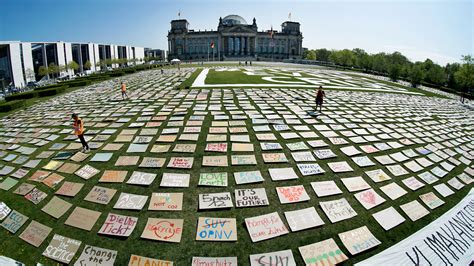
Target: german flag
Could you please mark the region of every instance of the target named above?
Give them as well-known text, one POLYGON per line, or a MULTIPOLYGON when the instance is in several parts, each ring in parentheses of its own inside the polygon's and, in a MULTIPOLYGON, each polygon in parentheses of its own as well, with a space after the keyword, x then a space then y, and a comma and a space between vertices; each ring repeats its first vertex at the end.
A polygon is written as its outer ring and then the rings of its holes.
POLYGON ((213 40, 210 44, 210 48, 213 49, 214 49, 214 45, 215 47, 213 40))

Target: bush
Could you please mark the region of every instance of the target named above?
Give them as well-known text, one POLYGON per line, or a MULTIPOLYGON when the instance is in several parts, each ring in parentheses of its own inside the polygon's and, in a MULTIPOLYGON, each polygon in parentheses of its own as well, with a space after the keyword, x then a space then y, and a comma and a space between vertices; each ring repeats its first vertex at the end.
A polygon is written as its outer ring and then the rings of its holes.
POLYGON ((57 85, 53 85, 42 87, 36 88, 33 90, 37 91, 41 91, 51 89, 63 88, 66 89, 70 86, 66 84, 55 84, 57 85))
POLYGON ((115 77, 119 77, 124 75, 124 73, 122 72, 113 72, 115 73, 110 73, 109 75, 111 78, 115 77))
POLYGON ((76 80, 68 83, 67 86, 68 84, 70 88, 77 87, 87 86, 87 85, 91 84, 91 81, 89 80, 82 79, 84 80, 80 80, 78 81, 76 80))
POLYGON ((41 97, 53 96, 54 95, 59 94, 65 91, 66 88, 64 87, 58 87, 60 88, 55 88, 44 90, 38 92, 38 96, 41 97))
POLYGON ((21 108, 25 106, 26 106, 25 100, 16 100, 1 104, 0 105, 0 112, 7 112, 11 111, 15 109, 21 108))
POLYGON ((33 91, 29 91, 29 92, 20 93, 11 95, 5 97, 5 101, 7 102, 17 100, 27 99, 31 99, 37 97, 39 97, 38 96, 37 92, 33 91))

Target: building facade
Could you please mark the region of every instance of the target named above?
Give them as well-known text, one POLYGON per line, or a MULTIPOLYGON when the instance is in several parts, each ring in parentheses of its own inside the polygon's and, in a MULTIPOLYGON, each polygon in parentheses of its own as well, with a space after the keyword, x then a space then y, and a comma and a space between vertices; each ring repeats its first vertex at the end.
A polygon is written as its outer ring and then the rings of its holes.
POLYGON ((232 60, 271 60, 280 61, 284 59, 300 59, 303 53, 302 42, 303 37, 300 28, 300 23, 291 21, 284 22, 281 26, 281 31, 277 31, 272 29, 265 31, 258 31, 258 28, 255 17, 252 24, 248 24, 243 18, 237 15, 230 15, 219 19, 219 23, 216 31, 196 31, 189 28, 189 22, 185 19, 171 20, 171 29, 168 33, 168 60, 176 58, 183 60, 215 61, 232 60))
MULTIPOLYGON (((72 61, 76 62, 79 66, 78 70, 64 69, 57 76, 70 76, 79 73, 90 73, 101 70, 101 66, 100 61, 104 61, 110 59, 128 59, 132 60, 134 64, 143 62, 145 56, 143 47, 113 45, 113 44, 84 43, 64 42, 30 42, 10 41, 0 42, 0 78, 1 86, 8 86, 12 85, 19 88, 23 87, 29 82, 40 80, 45 77, 40 75, 39 70, 41 66, 47 67, 53 64, 57 66, 64 66, 72 61)), ((117 67, 117 64, 110 64, 106 67, 117 67)))

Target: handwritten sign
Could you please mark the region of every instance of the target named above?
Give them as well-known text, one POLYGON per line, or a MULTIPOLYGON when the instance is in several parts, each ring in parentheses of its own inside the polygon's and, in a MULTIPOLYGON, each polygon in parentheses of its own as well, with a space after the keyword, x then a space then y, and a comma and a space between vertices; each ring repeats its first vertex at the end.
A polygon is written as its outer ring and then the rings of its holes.
POLYGON ((262 182, 264 181, 263 176, 262 176, 260 171, 248 171, 244 172, 235 172, 234 175, 235 181, 237 185, 244 184, 255 183, 262 182))
POLYGON ((357 215, 357 214, 352 208, 345 198, 342 198, 338 200, 328 201, 324 201, 326 202, 321 201, 320 204, 321 207, 331 222, 333 223, 347 219, 351 218, 357 215))
POLYGON ((166 161, 166 158, 147 157, 144 157, 139 166, 139 167, 144 168, 159 168, 163 166, 166 161))
POLYGON ((379 195, 373 189, 369 189, 355 194, 354 195, 356 198, 367 210, 372 208, 386 201, 386 200, 379 195))
POLYGON ((297 166, 300 172, 303 176, 314 175, 322 174, 326 172, 316 163, 308 163, 306 164, 297 164, 297 166))
POLYGON ((347 260, 348 258, 337 245, 335 241, 331 238, 326 240, 325 240, 308 245, 299 247, 299 250, 304 261, 306 265, 323 265, 332 266, 347 260))
POLYGON ((19 236, 19 238, 32 245, 36 247, 39 247, 44 241, 48 236, 52 230, 53 229, 49 227, 33 220, 28 226, 19 236))
POLYGON ((41 202, 41 201, 47 197, 47 194, 44 192, 36 188, 33 189, 33 190, 24 196, 25 198, 35 204, 37 204, 41 202))
POLYGON ((207 186, 226 187, 228 184, 228 179, 227 174, 226 172, 223 172, 219 173, 201 173, 199 178, 199 182, 198 185, 203 186, 207 186))
POLYGON ((200 210, 205 209, 214 209, 225 208, 229 208, 233 207, 233 205, 231 195, 229 192, 224 192, 220 193, 199 194, 199 208, 200 210))
POLYGON ((196 240, 207 241, 237 241, 237 235, 236 218, 219 218, 199 217, 197 229, 196 240))
POLYGON ((11 210, 4 202, 0 202, 0 221, 1 221, 6 218, 11 211, 11 210))
POLYGON ((85 165, 77 171, 75 172, 75 176, 76 175, 86 180, 87 180, 99 173, 100 171, 89 165, 85 165))
POLYGON ((277 212, 267 214, 258 216, 245 219, 246 226, 248 230, 250 236, 253 242, 256 242, 269 239, 290 233, 286 227, 277 212))
POLYGON ((148 220, 144 230, 140 238, 169 242, 174 242, 178 243, 180 242, 183 230, 183 219, 175 219, 153 218, 148 218, 148 220))
POLYGON ((341 178, 341 180, 348 190, 350 192, 358 191, 368 189, 370 188, 370 185, 360 176, 355 177, 341 178))
POLYGON ((325 181, 311 182, 311 185, 317 196, 320 197, 328 196, 333 195, 342 194, 342 192, 333 180, 329 181, 325 181))
POLYGON ((278 187, 276 188, 279 199, 282 204, 299 202, 303 201, 307 201, 310 199, 303 185, 300 185, 296 186, 278 187))
POLYGON ((296 173, 294 172, 293 168, 271 168, 273 169, 268 169, 269 172, 272 180, 275 181, 286 180, 297 179, 298 177, 296 173))
POLYGON ((434 209, 444 204, 444 201, 438 198, 433 192, 429 192, 421 195, 419 197, 430 209, 434 209))
POLYGON ((73 197, 81 190, 84 185, 83 183, 78 183, 66 181, 63 184, 55 193, 55 194, 64 196, 73 197))
POLYGON ((135 255, 132 254, 130 258, 128 266, 173 266, 173 262, 172 261, 168 261, 151 258, 135 255))
POLYGON ((346 161, 342 161, 340 162, 336 162, 328 163, 328 165, 331 170, 336 173, 349 172, 353 171, 353 170, 346 161))
POLYGON ((319 216, 314 207, 302 209, 301 210, 289 211, 284 213, 290 227, 291 231, 298 231, 319 226, 324 224, 323 220, 319 216))
POLYGON ((117 214, 109 213, 101 228, 98 232, 98 234, 112 235, 116 236, 127 237, 132 233, 137 223, 138 219, 137 217, 126 216, 117 214))
POLYGON ((118 190, 98 186, 94 186, 87 195, 84 200, 88 201, 105 205, 107 205, 111 200, 117 191, 118 190))
POLYGON ((68 264, 73 258, 75 254, 78 250, 81 244, 81 241, 65 237, 61 235, 55 234, 53 238, 42 254, 44 256, 60 262, 68 264))
POLYGON ((283 163, 288 162, 288 160, 285 155, 284 153, 263 153, 262 156, 265 163, 283 163))
POLYGON ((12 210, 2 223, 1 226, 12 233, 15 234, 28 219, 28 217, 15 210, 12 210))
POLYGON ((188 169, 192 168, 193 163, 194 159, 193 157, 171 157, 167 167, 169 168, 173 168, 188 169))
POLYGON ((182 210, 183 200, 183 193, 152 193, 151 199, 149 205, 148 210, 169 211, 178 211, 182 210))
POLYGON ((140 195, 136 194, 124 193, 122 192, 119 197, 113 208, 116 209, 140 210, 143 208, 147 201, 148 197, 149 196, 140 195))
POLYGON ((415 221, 429 214, 429 211, 421 204, 416 200, 412 201, 402 205, 399 206, 412 221, 415 221))
POLYGON ((269 205, 269 203, 266 192, 264 188, 257 188, 253 189, 236 189, 235 191, 235 195, 236 207, 248 207, 261 206, 265 206, 269 205))
POLYGON ((117 255, 117 251, 98 247, 94 246, 86 245, 84 249, 79 258, 75 262, 74 266, 95 266, 99 265, 104 266, 113 266, 117 255))
POLYGON ((88 231, 90 231, 97 221, 101 214, 101 212, 90 210, 85 208, 77 207, 76 207, 65 222, 65 224, 71 226, 82 229, 88 231))
POLYGON ((134 171, 129 179, 126 183, 128 184, 145 185, 149 185, 153 182, 157 175, 156 174, 143 172, 138 171, 134 171))
POLYGON ((169 173, 163 173, 162 179, 160 185, 162 187, 189 187, 190 178, 190 174, 169 173))
POLYGON ((236 266, 237 266, 237 257, 193 257, 192 260, 192 266, 215 265, 236 266))
POLYGON ((275 266, 279 265, 284 266, 296 266, 296 263, 293 256, 291 249, 287 249, 289 250, 285 250, 267 253, 254 254, 250 255, 250 265, 253 266, 275 266))
POLYGON ((57 219, 59 219, 64 213, 68 211, 72 204, 56 196, 54 196, 41 210, 46 213, 57 219))
POLYGON ((107 170, 105 170, 102 176, 99 180, 99 182, 110 183, 122 183, 125 179, 128 173, 127 171, 107 170))
POLYGON ((205 151, 216 152, 227 152, 228 148, 228 147, 227 143, 208 143, 205 148, 205 151))
POLYGON ((382 243, 370 232, 370 230, 365 226, 363 226, 358 228, 341 233, 338 234, 339 237, 344 245, 351 254, 354 255, 372 248, 382 243))
POLYGON ((223 167, 227 167, 228 165, 227 156, 225 155, 221 156, 203 156, 202 161, 202 166, 223 167))
POLYGON ((257 163, 255 156, 256 155, 232 155, 231 157, 231 161, 232 165, 256 165, 257 163))

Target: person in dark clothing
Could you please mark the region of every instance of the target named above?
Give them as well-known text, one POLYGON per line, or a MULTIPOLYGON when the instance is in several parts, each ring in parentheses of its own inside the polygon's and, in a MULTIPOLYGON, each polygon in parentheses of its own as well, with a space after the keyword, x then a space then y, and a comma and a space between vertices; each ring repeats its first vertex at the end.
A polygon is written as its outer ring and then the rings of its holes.
POLYGON ((320 86, 316 94, 316 112, 319 105, 320 109, 321 114, 322 113, 322 109, 323 99, 325 95, 325 93, 322 88, 322 86, 320 86))
POLYGON ((74 134, 77 135, 82 145, 83 146, 82 151, 85 152, 89 151, 90 149, 87 143, 84 138, 84 127, 82 119, 78 117, 78 115, 74 113, 72 116, 73 122, 74 134))

